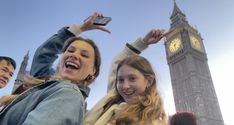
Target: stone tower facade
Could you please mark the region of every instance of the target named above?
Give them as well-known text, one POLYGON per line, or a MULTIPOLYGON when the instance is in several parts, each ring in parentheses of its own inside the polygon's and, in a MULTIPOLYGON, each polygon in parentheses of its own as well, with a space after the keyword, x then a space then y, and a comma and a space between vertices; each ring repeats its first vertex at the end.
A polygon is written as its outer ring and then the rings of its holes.
POLYGON ((23 80, 26 73, 27 73, 26 68, 28 63, 29 57, 29 50, 26 55, 24 57, 23 61, 21 62, 20 69, 19 70, 14 84, 12 93, 14 93, 17 88, 21 85, 22 85, 23 80))
POLYGON ((169 67, 173 92, 176 110, 177 111, 186 111, 193 112, 197 116, 198 120, 198 125, 224 125, 222 116, 218 101, 213 84, 212 79, 207 61, 207 56, 201 35, 196 29, 189 25, 185 14, 180 10, 174 1, 174 8, 172 14, 170 18, 171 22, 170 27, 171 33, 166 37, 165 44, 167 59, 169 67))

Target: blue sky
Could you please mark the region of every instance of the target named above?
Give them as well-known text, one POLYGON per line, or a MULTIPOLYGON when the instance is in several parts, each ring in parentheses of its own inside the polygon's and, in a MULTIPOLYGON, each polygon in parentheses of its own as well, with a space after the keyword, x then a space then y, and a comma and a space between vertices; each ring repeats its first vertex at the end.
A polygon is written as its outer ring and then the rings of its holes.
MULTIPOLYGON (((103 0, 99 1, 87 0, 16 0, 0 0, 0 7, 0 55, 10 56, 16 60, 18 66, 16 72, 17 75, 19 66, 25 54, 30 50, 30 55, 29 66, 36 48, 63 26, 68 26, 75 23, 80 23, 95 11, 103 13, 104 15, 112 17, 112 22, 106 27, 113 32, 109 34, 99 31, 92 31, 80 34, 84 37, 93 39, 97 43, 102 55, 102 61, 101 74, 92 87, 91 95, 88 100, 88 108, 92 107, 101 97, 105 95, 110 64, 113 57, 124 48, 125 42, 131 42, 139 37, 143 37, 148 31, 154 28, 161 28, 168 30, 170 26, 170 22, 169 18, 173 9, 173 0, 103 0)), ((204 43, 208 58, 208 62, 221 109, 226 125, 231 125, 232 121, 231 114, 234 110, 233 106, 234 102, 229 98, 233 94, 233 83, 232 76, 234 69, 233 65, 234 63, 234 13, 234 1, 230 0, 221 1, 215 0, 177 0, 177 5, 186 15, 190 25, 197 28, 204 40, 204 43)), ((174 113, 173 99, 171 90, 169 68, 167 64, 164 43, 163 39, 159 44, 151 46, 141 54, 148 59, 152 63, 158 78, 159 83, 158 87, 164 100, 166 109, 168 114, 174 113)), ((0 95, 10 94, 16 74, 9 85, 5 88, 0 90, 0 95)))

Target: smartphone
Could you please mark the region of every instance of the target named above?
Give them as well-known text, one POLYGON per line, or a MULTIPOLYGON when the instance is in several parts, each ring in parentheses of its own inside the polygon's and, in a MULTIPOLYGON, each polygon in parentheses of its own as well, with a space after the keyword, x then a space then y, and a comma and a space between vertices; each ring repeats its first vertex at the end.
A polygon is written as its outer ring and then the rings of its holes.
POLYGON ((97 25, 101 25, 104 26, 108 24, 111 20, 111 17, 98 17, 93 20, 93 24, 97 25))

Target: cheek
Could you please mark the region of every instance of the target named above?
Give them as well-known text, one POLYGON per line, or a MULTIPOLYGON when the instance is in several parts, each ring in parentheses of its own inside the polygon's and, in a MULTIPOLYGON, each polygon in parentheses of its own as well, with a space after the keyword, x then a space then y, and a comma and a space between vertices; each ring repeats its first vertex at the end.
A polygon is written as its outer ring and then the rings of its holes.
POLYGON ((62 57, 60 58, 62 58, 66 57, 69 53, 66 51, 62 54, 62 57))
POLYGON ((57 70, 57 72, 63 71, 61 70, 63 66, 61 65, 63 65, 62 61, 60 62, 59 63, 56 70, 57 70))
POLYGON ((146 87, 142 87, 139 89, 139 93, 141 93, 145 92, 146 87))
POLYGON ((88 69, 93 70, 95 66, 94 67, 95 63, 94 65, 95 61, 94 59, 88 59, 90 60, 84 59, 83 61, 83 65, 88 68, 88 69))
MULTIPOLYGON (((83 65, 83 70, 87 71, 88 72, 92 71, 93 67, 94 69, 93 63, 89 62, 85 62, 84 60, 83 65)), ((81 63, 82 65, 82 62, 81 63)))
POLYGON ((138 92, 139 94, 144 92, 146 88, 146 84, 138 84, 136 87, 135 85, 135 89, 137 90, 137 94, 138 92))
POLYGON ((116 87, 117 91, 120 92, 121 92, 121 85, 117 84, 116 87))

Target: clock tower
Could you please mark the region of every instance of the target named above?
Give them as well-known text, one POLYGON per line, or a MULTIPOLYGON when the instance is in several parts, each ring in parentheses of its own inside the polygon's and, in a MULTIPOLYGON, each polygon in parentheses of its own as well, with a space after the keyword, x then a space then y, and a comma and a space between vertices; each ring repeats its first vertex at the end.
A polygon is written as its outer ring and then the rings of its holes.
POLYGON ((202 38, 200 34, 196 29, 189 25, 185 14, 180 10, 174 1, 174 8, 171 17, 170 16, 171 22, 170 28, 171 32, 166 38, 165 41, 165 45, 168 65, 169 65, 172 86, 174 98, 175 103, 176 111, 186 111, 193 112, 197 117, 198 121, 198 125, 224 125, 224 124, 217 97, 215 91, 207 61, 207 57, 205 49, 202 38))

